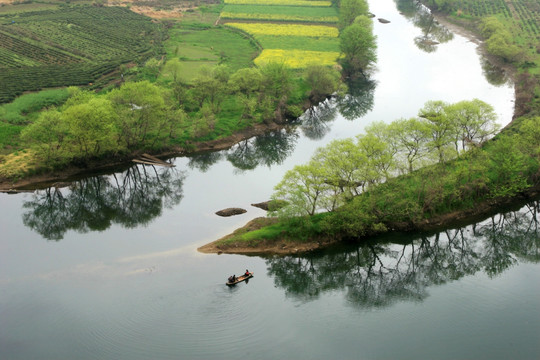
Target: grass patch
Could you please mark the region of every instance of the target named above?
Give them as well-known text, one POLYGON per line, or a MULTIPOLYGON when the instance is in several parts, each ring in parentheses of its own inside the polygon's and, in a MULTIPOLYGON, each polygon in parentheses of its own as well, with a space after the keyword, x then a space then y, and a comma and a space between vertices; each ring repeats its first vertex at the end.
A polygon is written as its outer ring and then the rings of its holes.
POLYGON ((6 154, 12 151, 12 149, 18 147, 18 141, 19 135, 23 127, 6 123, 0 121, 0 152, 6 154))
POLYGON ((337 17, 338 15, 336 8, 332 7, 327 8, 323 7, 295 6, 271 6, 249 5, 225 5, 222 12, 233 13, 269 14, 278 15, 297 15, 308 16, 313 18, 330 17, 337 17))
POLYGON ((224 0, 225 4, 250 5, 271 5, 294 6, 319 7, 329 7, 333 4, 329 1, 320 1, 298 0, 224 0))
POLYGON ((242 13, 232 13, 224 12, 221 14, 221 18, 226 19, 233 19, 256 20, 281 21, 300 22, 309 22, 334 23, 339 19, 335 16, 321 17, 316 17, 300 15, 273 14, 264 14, 242 13))
POLYGON ((321 51, 326 51, 339 52, 339 41, 335 38, 316 38, 296 36, 285 36, 259 35, 255 37, 264 49, 302 50, 321 51))
POLYGON ((0 106, 0 121, 2 121, 13 124, 22 124, 32 122, 38 114, 39 111, 50 106, 57 106, 65 102, 68 97, 68 91, 65 89, 55 89, 45 90, 35 93, 30 93, 19 97, 11 103, 0 106))
POLYGON ((187 28, 181 24, 170 31, 170 38, 166 41, 165 45, 169 60, 175 57, 179 58, 182 62, 181 78, 189 82, 195 77, 199 68, 205 65, 213 66, 219 64, 224 64, 230 67, 232 71, 251 66, 253 58, 256 57, 258 49, 254 41, 245 35, 231 29, 224 27, 204 27, 199 29, 187 28))

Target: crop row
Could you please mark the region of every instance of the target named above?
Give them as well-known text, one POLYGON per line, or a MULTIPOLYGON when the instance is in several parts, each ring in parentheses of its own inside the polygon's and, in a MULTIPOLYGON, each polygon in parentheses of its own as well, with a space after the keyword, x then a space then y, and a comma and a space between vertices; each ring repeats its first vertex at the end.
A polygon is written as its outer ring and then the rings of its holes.
POLYGON ((504 0, 461 0, 456 2, 455 6, 466 13, 476 16, 487 16, 497 14, 503 14, 507 17, 511 16, 508 6, 504 0))
POLYGON ((265 14, 294 15, 308 16, 316 18, 321 17, 337 17, 338 13, 335 7, 324 7, 292 6, 282 6, 276 5, 272 6, 260 5, 225 5, 222 12, 233 13, 265 14))
POLYGON ((335 64, 339 56, 339 52, 294 50, 272 49, 266 49, 254 60, 255 64, 259 66, 271 62, 276 62, 283 63, 291 68, 305 68, 311 64, 326 65, 331 65, 335 64))
POLYGON ((43 64, 58 63, 68 63, 76 61, 72 56, 63 53, 53 48, 35 45, 27 41, 24 41, 15 37, 10 34, 6 33, 0 31, 0 41, 1 47, 12 52, 17 55, 31 59, 43 64))
POLYGON ((228 23, 227 25, 247 32, 255 36, 260 35, 287 36, 300 36, 320 38, 337 38, 339 34, 336 27, 317 25, 280 24, 252 23, 228 23))
POLYGON ((4 69, 0 72, 0 81, 3 85, 0 89, 0 103, 11 101, 25 91, 36 91, 44 88, 71 85, 87 85, 103 74, 109 73, 119 66, 121 61, 102 64, 89 64, 82 66, 77 64, 65 66, 60 66, 56 65, 37 67, 12 68, 4 69))
POLYGON ((86 84, 93 82, 103 74, 110 72, 123 63, 132 61, 137 62, 143 61, 156 52, 161 51, 161 42, 166 34, 161 27, 146 17, 132 12, 125 8, 107 7, 77 6, 69 8, 22 13, 15 16, 7 14, 0 15, 0 82, 2 88, 0 92, 0 103, 10 100, 22 92, 54 86, 62 86, 86 84))
POLYGON ((19 56, 19 55, 9 50, 4 48, 0 48, 0 68, 5 67, 12 67, 31 66, 38 65, 33 61, 23 56, 19 56))
POLYGON ((321 1, 299 0, 225 0, 225 4, 251 5, 270 5, 293 6, 320 7, 331 7, 331 1, 321 1))
POLYGON ((264 20, 283 21, 306 22, 312 22, 333 23, 337 22, 337 16, 323 17, 318 17, 297 15, 275 14, 265 14, 243 13, 236 13, 222 12, 220 16, 224 19, 234 19, 257 20, 264 20))

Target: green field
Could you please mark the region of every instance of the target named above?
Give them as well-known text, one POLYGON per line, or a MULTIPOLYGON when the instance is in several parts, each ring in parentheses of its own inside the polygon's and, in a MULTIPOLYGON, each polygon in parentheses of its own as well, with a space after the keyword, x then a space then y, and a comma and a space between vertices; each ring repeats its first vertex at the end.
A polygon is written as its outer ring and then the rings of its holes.
POLYGON ((221 14, 221 19, 235 19, 256 20, 279 21, 302 22, 312 22, 333 23, 337 22, 337 10, 333 7, 282 6, 254 5, 225 5, 221 14))
POLYGON ((255 37, 262 47, 266 49, 302 50, 321 51, 339 52, 339 42, 334 38, 316 38, 297 36, 286 36, 288 37, 265 35, 259 35, 255 37))
POLYGON ((288 2, 284 0, 226 0, 221 15, 221 21, 228 26, 238 29, 250 35, 260 44, 263 49, 261 53, 254 61, 256 65, 260 66, 269 62, 283 63, 292 68, 299 69, 305 68, 314 63, 329 65, 335 64, 338 58, 339 50, 338 30, 335 26, 338 20, 338 13, 336 8, 325 2, 320 1, 288 2))
POLYGON ((39 90, 43 88, 73 85, 86 85, 115 70, 123 63, 143 61, 160 52, 160 46, 165 34, 160 25, 153 22, 150 18, 136 14, 125 8, 113 7, 75 6, 52 10, 12 13, 0 13, 0 84, 0 103, 10 101, 23 92, 39 90))
MULTIPOLYGON (((220 27, 194 28, 185 28, 181 23, 169 31, 169 38, 165 43, 165 47, 168 59, 178 58, 181 62, 181 77, 184 81, 189 82, 197 75, 198 69, 204 66, 212 66, 220 64, 224 64, 228 66, 234 71, 252 65, 252 60, 258 55, 258 48, 254 42, 243 34, 228 28, 220 27)), ((165 72, 163 76, 168 77, 165 72)))

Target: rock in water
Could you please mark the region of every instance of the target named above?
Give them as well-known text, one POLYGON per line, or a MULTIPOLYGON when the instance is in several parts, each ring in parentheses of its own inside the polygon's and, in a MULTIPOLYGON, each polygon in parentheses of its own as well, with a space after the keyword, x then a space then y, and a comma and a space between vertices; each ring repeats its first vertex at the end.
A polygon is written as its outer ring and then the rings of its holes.
POLYGON ((247 210, 240 208, 228 208, 216 212, 215 214, 217 214, 218 216, 227 217, 242 214, 247 212, 247 210))

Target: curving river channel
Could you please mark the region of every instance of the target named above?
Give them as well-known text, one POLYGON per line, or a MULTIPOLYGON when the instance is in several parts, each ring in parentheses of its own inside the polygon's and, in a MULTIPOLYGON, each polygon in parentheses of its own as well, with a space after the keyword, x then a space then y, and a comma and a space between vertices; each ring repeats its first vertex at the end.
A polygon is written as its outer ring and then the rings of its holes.
POLYGON ((345 101, 324 104, 304 115, 296 127, 246 141, 224 152, 174 159, 175 169, 134 167, 122 172, 80 179, 70 186, 14 195, 0 194, 0 359, 416 359, 540 359, 540 326, 539 201, 517 205, 479 223, 435 234, 395 235, 371 243, 330 249, 310 256, 262 257, 199 254, 195 248, 229 233, 265 212, 249 205, 267 200, 287 169, 309 160, 315 149, 337 138, 352 137, 373 121, 387 121, 414 116, 427 100, 461 101, 478 98, 493 105, 503 126, 511 120, 513 109, 513 89, 500 71, 483 61, 474 42, 441 26, 415 1, 370 0, 371 12, 391 23, 374 22, 378 40, 378 65, 372 81, 357 85, 345 101), (231 289, 223 285, 228 275, 242 273, 247 268, 255 273, 254 278, 231 289), (248 209, 246 214, 225 219, 213 213, 229 206, 248 209))

